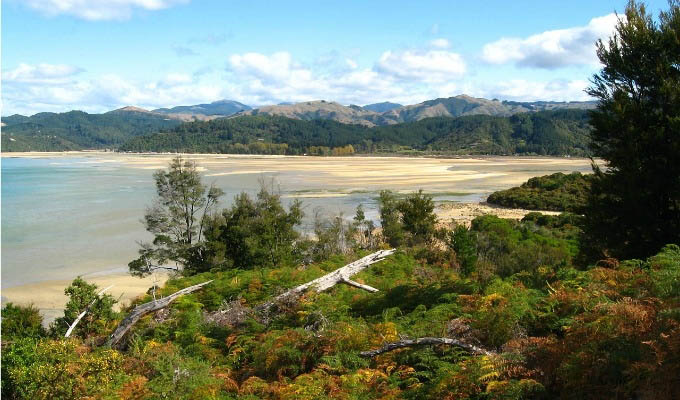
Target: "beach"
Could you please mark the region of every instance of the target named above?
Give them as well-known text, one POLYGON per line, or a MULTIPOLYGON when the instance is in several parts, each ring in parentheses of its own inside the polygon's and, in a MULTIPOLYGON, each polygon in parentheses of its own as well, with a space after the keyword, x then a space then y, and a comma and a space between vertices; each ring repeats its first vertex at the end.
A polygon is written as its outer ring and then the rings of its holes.
MULTIPOLYGON (((102 287, 115 286, 108 292, 125 303, 145 292, 153 283, 152 278, 139 279, 126 275, 127 263, 136 257, 137 242, 151 239, 140 221, 146 208, 154 200, 152 171, 167 167, 174 154, 128 154, 86 151, 57 153, 3 153, 2 300, 23 304, 32 303, 41 310, 48 321, 60 315, 66 300, 63 290, 77 275, 102 287)), ((527 157, 471 157, 449 158, 265 156, 208 154, 190 154, 183 157, 197 162, 205 183, 217 185, 227 193, 220 207, 227 207, 235 194, 244 191, 255 195, 261 180, 274 179, 283 199, 288 202, 297 197, 303 200, 308 217, 321 208, 328 215, 342 214, 350 219, 357 204, 365 205, 367 218, 378 219, 377 196, 380 190, 390 189, 400 194, 422 189, 434 197, 440 222, 448 222, 452 219, 467 224, 476 216, 491 213, 507 218, 520 218, 530 211, 499 208, 483 203, 489 193, 521 184, 531 177, 557 172, 590 171, 590 160, 574 158, 527 157)))

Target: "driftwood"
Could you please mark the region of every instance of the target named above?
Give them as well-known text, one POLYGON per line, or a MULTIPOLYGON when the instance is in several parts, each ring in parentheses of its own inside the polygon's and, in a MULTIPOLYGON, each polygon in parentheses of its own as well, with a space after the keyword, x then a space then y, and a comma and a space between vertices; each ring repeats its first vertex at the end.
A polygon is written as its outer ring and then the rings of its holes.
POLYGON ((492 355, 497 354, 493 351, 472 345, 456 339, 446 338, 424 337, 422 338, 401 340, 396 342, 387 343, 378 349, 363 352, 359 353, 360 356, 366 358, 371 358, 381 354, 403 348, 410 347, 430 345, 446 345, 459 347, 473 354, 486 355, 492 355))
POLYGON ((212 282, 212 280, 205 282, 182 289, 166 297, 142 304, 134 308, 128 316, 122 320, 112 335, 111 335, 107 344, 113 347, 116 347, 127 332, 141 317, 147 314, 164 308, 171 304, 174 300, 183 295, 191 293, 212 282))
POLYGON ((76 326, 94 304, 99 300, 101 295, 114 286, 115 285, 110 285, 97 293, 97 295, 87 307, 80 313, 69 327, 64 337, 69 338, 76 326))
POLYGON ((351 280, 350 277, 360 272, 373 264, 383 260, 388 256, 394 253, 396 249, 382 250, 362 258, 323 276, 291 289, 269 301, 257 307, 256 311, 267 316, 275 305, 284 303, 296 300, 301 295, 308 290, 313 290, 317 292, 322 292, 329 289, 337 284, 342 283, 372 292, 377 292, 378 289, 351 280))

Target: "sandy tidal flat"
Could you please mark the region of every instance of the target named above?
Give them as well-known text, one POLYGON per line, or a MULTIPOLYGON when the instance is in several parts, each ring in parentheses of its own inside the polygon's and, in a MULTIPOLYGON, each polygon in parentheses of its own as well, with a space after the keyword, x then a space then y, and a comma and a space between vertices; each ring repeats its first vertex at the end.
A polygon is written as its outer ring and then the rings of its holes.
MULTIPOLYGON (((128 154, 105 152, 66 152, 62 153, 2 153, 2 300, 25 304, 33 302, 50 319, 60 314, 66 301, 63 290, 79 274, 102 287, 114 284, 111 294, 126 301, 146 291, 153 284, 149 278, 142 280, 125 275, 127 263, 137 256, 138 241, 151 239, 140 221, 154 197, 152 171, 166 167, 175 154, 128 154)), ((447 222, 452 218, 465 224, 484 212, 519 219, 529 211, 503 209, 480 204, 492 192, 518 185, 532 177, 557 172, 590 171, 590 160, 575 158, 521 157, 408 158, 404 157, 329 157, 190 154, 183 157, 197 162, 205 183, 221 187, 226 194, 219 207, 228 207, 234 195, 244 191, 253 195, 257 193, 260 179, 274 179, 278 182, 284 202, 301 197, 306 213, 310 218, 319 207, 329 216, 341 214, 351 218, 357 205, 362 203, 368 218, 378 219, 377 197, 380 190, 390 189, 400 193, 408 193, 421 189, 432 195, 437 203, 440 220, 447 222)), ((301 228, 309 229, 309 220, 301 228)))
MULTIPOLYGON (((63 310, 68 299, 63 290, 70 285, 71 280, 54 280, 35 283, 2 289, 3 300, 24 305, 32 304, 40 310, 43 315, 46 324, 63 315, 63 310)), ((116 306, 119 310, 120 306, 128 305, 135 298, 145 293, 155 284, 162 286, 168 277, 165 273, 143 278, 133 277, 127 274, 113 274, 93 277, 83 277, 87 282, 96 284, 100 289, 113 285, 106 293, 111 295, 120 302, 116 306)))

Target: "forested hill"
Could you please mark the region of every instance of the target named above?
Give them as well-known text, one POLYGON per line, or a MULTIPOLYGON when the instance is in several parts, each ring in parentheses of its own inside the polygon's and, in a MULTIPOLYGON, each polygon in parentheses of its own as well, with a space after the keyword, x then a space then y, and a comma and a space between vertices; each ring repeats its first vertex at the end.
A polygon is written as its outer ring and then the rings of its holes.
POLYGON ((80 111, 73 111, 62 113, 40 113, 29 117, 17 115, 2 118, 2 151, 58 151, 88 149, 117 148, 121 144, 136 136, 153 133, 162 129, 169 129, 178 125, 180 121, 171 119, 161 114, 122 109, 100 114, 91 114, 80 111))
POLYGON ((450 154, 485 154, 502 155, 523 154, 588 156, 588 112, 584 110, 557 110, 518 114, 506 117, 477 115, 454 118, 446 117, 427 118, 419 121, 380 127, 370 127, 340 123, 330 120, 315 120, 307 121, 277 116, 261 115, 187 123, 159 133, 134 138, 120 147, 121 151, 143 152, 147 151, 255 154, 290 154, 339 155, 356 153, 419 152, 450 154))

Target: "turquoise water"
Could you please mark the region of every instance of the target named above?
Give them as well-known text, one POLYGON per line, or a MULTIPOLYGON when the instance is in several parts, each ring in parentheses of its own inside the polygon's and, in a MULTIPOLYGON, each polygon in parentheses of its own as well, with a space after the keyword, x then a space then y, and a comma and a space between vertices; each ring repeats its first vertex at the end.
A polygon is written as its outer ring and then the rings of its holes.
MULTIPOLYGON (((168 156, 129 156, 117 154, 88 154, 80 156, 62 155, 44 158, 17 158, 5 157, 1 159, 2 288, 49 280, 69 280, 79 275, 100 274, 126 271, 128 262, 137 256, 138 242, 151 239, 141 223, 146 207, 154 200, 153 169, 167 165, 168 156)), ((341 158, 324 159, 318 158, 293 159, 219 156, 199 158, 198 165, 204 168, 204 183, 213 183, 226 192, 220 207, 227 207, 235 195, 243 191, 256 194, 261 179, 277 179, 285 203, 300 195, 307 218, 301 228, 303 232, 311 232, 312 218, 317 211, 328 216, 342 214, 351 219, 357 204, 363 204, 368 218, 378 219, 376 199, 379 190, 388 188, 406 191, 422 189, 433 194, 436 201, 477 202, 493 191, 510 186, 508 178, 516 185, 530 177, 558 171, 589 170, 589 160, 496 158, 473 163, 460 160, 341 158), (383 176, 391 171, 393 164, 395 171, 406 165, 423 172, 416 184, 412 176, 398 172, 390 177, 383 176), (459 179, 454 179, 461 170, 483 173, 459 179), (355 174, 348 178, 337 172, 349 169, 355 174), (375 169, 375 165, 390 165, 388 170, 375 169), (443 168, 429 169, 434 162, 443 168), (302 165, 310 161, 315 167, 302 165)))
MULTIPOLYGON (((70 279, 78 275, 97 274, 126 271, 128 262, 136 257, 137 241, 150 239, 141 222, 145 209, 154 199, 152 170, 127 167, 124 163, 106 162, 90 158, 2 158, 2 288, 47 280, 70 279)), ((359 202, 369 205, 369 215, 377 216, 375 209, 375 194, 366 193, 328 199, 304 199, 304 208, 308 216, 312 216, 317 208, 332 214, 342 212, 349 216, 359 202)), ((221 205, 226 206, 235 195, 243 191, 255 194, 259 186, 260 174, 236 174, 204 179, 220 186, 226 193, 221 205)), ((308 188, 299 184, 286 195, 284 202, 289 202, 296 191, 308 188)), ((277 179, 294 181, 298 174, 289 175, 277 173, 277 179)), ((311 230, 311 221, 307 219, 302 229, 311 230)))
POLYGON ((124 168, 120 165, 91 163, 89 159, 73 158, 38 159, 20 158, 2 158, 2 288, 33 282, 57 279, 70 279, 79 274, 126 269, 125 260, 135 256, 136 241, 146 239, 147 235, 139 221, 144 212, 145 204, 150 203, 154 195, 150 172, 124 168))

